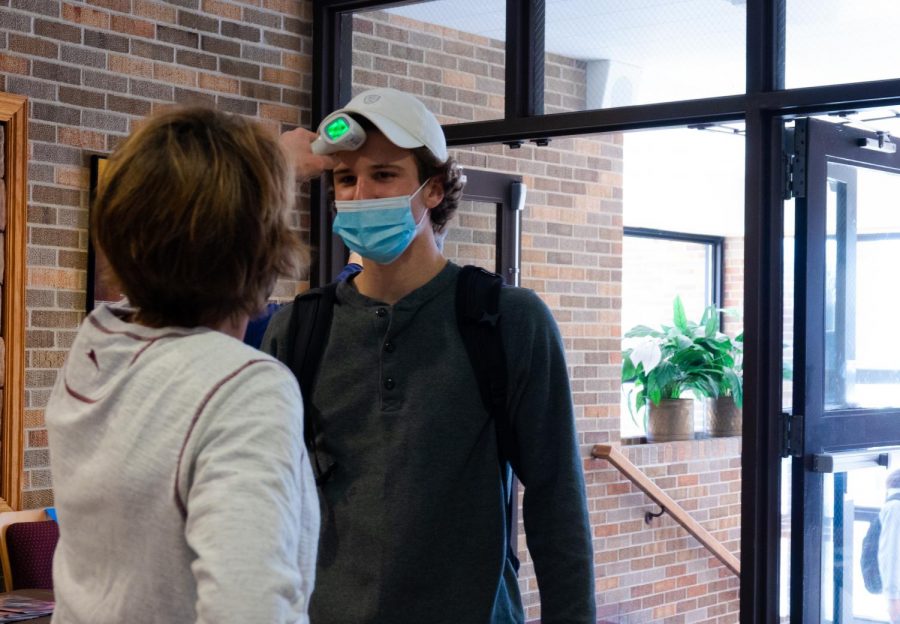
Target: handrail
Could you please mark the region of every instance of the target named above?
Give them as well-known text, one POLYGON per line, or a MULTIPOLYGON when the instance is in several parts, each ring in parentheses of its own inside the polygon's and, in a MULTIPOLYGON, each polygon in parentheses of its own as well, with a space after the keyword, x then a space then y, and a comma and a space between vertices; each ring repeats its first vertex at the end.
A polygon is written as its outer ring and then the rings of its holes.
POLYGON ((615 446, 599 444, 593 447, 591 454, 593 458, 606 460, 614 466, 665 511, 689 533, 695 537, 707 550, 736 575, 740 577, 740 561, 718 540, 714 537, 667 494, 636 466, 615 446))

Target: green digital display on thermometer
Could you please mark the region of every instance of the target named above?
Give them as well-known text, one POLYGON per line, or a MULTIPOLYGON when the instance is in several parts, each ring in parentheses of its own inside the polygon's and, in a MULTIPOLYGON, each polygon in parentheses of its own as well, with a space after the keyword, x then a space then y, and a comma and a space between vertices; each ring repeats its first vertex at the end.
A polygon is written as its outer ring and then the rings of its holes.
POLYGON ((361 125, 350 116, 340 110, 324 118, 318 129, 318 136, 311 144, 312 152, 318 154, 329 154, 341 151, 349 151, 357 149, 363 144, 366 138, 366 134, 361 125))
POLYGON ((338 117, 326 126, 325 131, 330 138, 336 141, 350 130, 350 127, 344 117, 338 117))

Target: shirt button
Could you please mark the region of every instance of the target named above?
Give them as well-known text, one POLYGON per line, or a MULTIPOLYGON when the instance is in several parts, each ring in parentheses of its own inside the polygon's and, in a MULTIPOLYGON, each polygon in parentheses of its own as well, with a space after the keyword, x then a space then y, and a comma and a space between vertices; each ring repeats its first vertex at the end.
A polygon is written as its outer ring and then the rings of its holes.
POLYGON ((392 390, 395 386, 395 381, 391 378, 389 377, 385 379, 384 383, 384 387, 388 390, 392 390))
POLYGON ((382 318, 386 316, 387 312, 385 308, 377 308, 375 313, 377 317, 382 318))
POLYGON ((384 345, 384 350, 389 353, 393 353, 395 349, 394 343, 390 342, 386 342, 384 345))

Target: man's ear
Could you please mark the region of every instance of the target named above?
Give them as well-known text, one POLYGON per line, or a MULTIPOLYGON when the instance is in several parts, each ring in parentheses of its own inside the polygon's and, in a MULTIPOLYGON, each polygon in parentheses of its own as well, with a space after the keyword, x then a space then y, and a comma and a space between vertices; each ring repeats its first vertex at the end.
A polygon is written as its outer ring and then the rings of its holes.
POLYGON ((431 177, 423 190, 423 198, 425 206, 429 209, 432 209, 438 206, 444 198, 444 192, 443 187, 438 177, 431 177))

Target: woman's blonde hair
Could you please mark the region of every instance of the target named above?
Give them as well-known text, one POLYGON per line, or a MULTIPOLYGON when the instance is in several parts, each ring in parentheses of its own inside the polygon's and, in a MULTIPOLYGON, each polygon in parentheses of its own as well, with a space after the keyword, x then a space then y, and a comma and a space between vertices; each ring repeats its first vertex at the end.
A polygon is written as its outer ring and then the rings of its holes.
POLYGON ((252 121, 206 108, 195 107, 167 111, 149 118, 114 152, 103 175, 92 211, 91 226, 95 241, 106 257, 121 289, 138 311, 140 321, 151 326, 184 326, 213 325, 244 313, 253 316, 262 310, 279 276, 296 274, 302 255, 300 242, 289 221, 294 199, 294 176, 276 137, 252 121))

